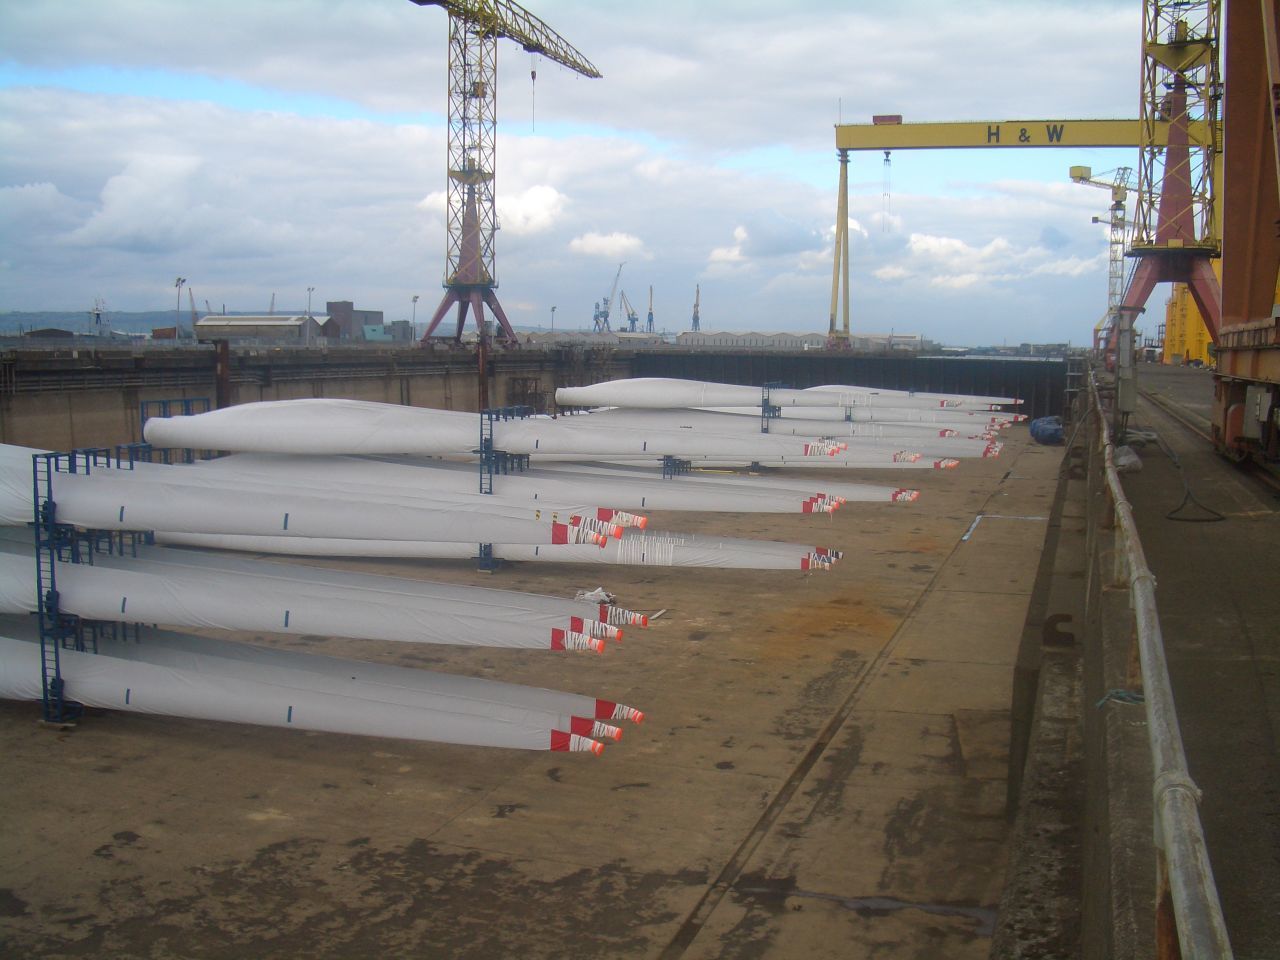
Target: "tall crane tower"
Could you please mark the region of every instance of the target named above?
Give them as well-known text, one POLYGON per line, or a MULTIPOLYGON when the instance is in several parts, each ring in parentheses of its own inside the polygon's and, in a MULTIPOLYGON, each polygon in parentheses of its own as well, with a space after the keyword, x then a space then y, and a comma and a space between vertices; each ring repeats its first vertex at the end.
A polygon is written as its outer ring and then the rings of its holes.
POLYGON ((550 26, 512 0, 410 0, 418 6, 440 6, 449 14, 447 242, 444 278, 445 293, 426 330, 423 340, 429 338, 451 307, 457 305, 456 341, 461 339, 469 306, 479 329, 482 354, 487 341, 482 308, 487 305, 499 323, 501 338, 514 343, 517 338, 495 294, 494 237, 497 226, 495 204, 497 39, 514 39, 527 52, 541 55, 584 76, 599 79, 603 74, 550 26))
POLYGON ((696 285, 695 292, 695 301, 693 307, 691 330, 693 332, 700 332, 700 285, 696 285))
POLYGON ((653 288, 650 284, 649 291, 649 301, 646 322, 646 333, 654 333, 653 297, 653 288))
POLYGON ((1220 254, 1220 241, 1214 201, 1215 167, 1220 150, 1218 114, 1222 90, 1219 75, 1220 0, 1183 0, 1177 3, 1148 0, 1143 5, 1143 49, 1137 206, 1131 255, 1138 262, 1120 310, 1126 326, 1143 307, 1158 281, 1179 281, 1187 283, 1212 339, 1217 343, 1221 306, 1221 289, 1210 262, 1220 254), (1156 136, 1156 125, 1168 123, 1167 139, 1156 136))
MULTIPOLYGON (((1098 353, 1104 350, 1116 323, 1125 292, 1127 230, 1131 223, 1126 218, 1126 204, 1130 191, 1137 189, 1132 167, 1118 167, 1109 181, 1095 176, 1088 166, 1072 166, 1069 170, 1070 179, 1074 182, 1108 190, 1111 195, 1109 226, 1109 264, 1107 309, 1096 325, 1094 331, 1094 350, 1098 353)), ((1095 217, 1093 222, 1101 222, 1095 217)))
POLYGON ((610 317, 613 302, 617 292, 620 275, 625 264, 624 262, 619 264, 609 295, 595 305, 593 320, 593 332, 611 332, 610 317))

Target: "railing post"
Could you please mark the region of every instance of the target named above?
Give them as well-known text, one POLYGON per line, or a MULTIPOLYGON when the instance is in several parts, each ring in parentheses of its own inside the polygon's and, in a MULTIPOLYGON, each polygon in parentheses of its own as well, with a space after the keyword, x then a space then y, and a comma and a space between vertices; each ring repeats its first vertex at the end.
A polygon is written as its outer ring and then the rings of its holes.
POLYGON ((1178 934, 1172 894, 1163 843, 1156 844, 1157 874, 1157 881, 1154 930, 1155 934, 1155 960, 1183 960, 1178 934))

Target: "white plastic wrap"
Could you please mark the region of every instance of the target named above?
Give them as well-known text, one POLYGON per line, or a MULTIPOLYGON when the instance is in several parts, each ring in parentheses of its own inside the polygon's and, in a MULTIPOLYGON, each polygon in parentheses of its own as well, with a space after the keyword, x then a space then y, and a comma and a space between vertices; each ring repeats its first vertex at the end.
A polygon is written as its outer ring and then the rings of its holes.
MULTIPOLYGON (((579 538, 579 532, 547 519, 534 519, 535 512, 500 501, 489 503, 480 497, 432 501, 425 498, 358 496, 309 488, 302 483, 240 478, 230 485, 214 473, 185 466, 138 464, 132 470, 95 467, 91 474, 56 474, 52 483, 59 521, 99 530, 165 530, 181 532, 302 537, 374 537, 382 539, 430 539, 469 542, 496 539, 534 543, 571 542, 579 538)), ((30 450, 10 447, 0 459, 0 516, 7 524, 28 523, 33 516, 30 450)))
MULTIPOLYGON (((940 436, 940 430, 925 428, 932 436, 918 429, 910 434, 894 435, 879 427, 874 433, 866 428, 870 425, 844 421, 830 421, 777 417, 769 422, 769 436, 834 437, 848 442, 850 455, 877 452, 891 456, 898 451, 906 450, 936 457, 979 458, 992 455, 992 447, 989 441, 940 436)), ((660 410, 611 408, 592 412, 585 416, 587 420, 638 428, 666 423, 714 433, 761 435, 761 418, 759 414, 737 414, 695 410, 660 410)))
MULTIPOLYGON (((701 540, 690 535, 626 531, 621 540, 610 540, 602 550, 579 545, 532 545, 493 543, 494 555, 507 560, 601 564, 807 570, 821 548, 750 540, 701 540)), ((313 539, 172 534, 156 535, 160 541, 174 545, 302 556, 467 559, 475 557, 476 546, 463 544, 399 541, 313 539)))
MULTIPOLYGON (((826 485, 811 484, 807 489, 795 481, 785 485, 763 476, 733 478, 681 476, 676 482, 662 479, 660 470, 593 473, 590 465, 575 464, 572 468, 548 464, 520 473, 495 475, 492 495, 512 504, 523 503, 556 521, 579 513, 609 521, 613 511, 684 510, 704 512, 813 512, 806 505, 823 496, 826 485), (603 508, 582 507, 566 509, 554 505, 575 502, 600 503, 603 508)), ((405 492, 429 490, 437 496, 474 489, 477 483, 476 465, 421 460, 250 454, 236 454, 199 465, 197 469, 280 478, 302 475, 325 477, 324 484, 359 484, 365 489, 398 496, 405 492)), ((900 498, 899 488, 867 484, 853 485, 843 500, 893 501, 900 498)))
MULTIPOLYGON (((154 445, 243 452, 322 454, 407 454, 445 456, 471 456, 478 446, 480 417, 474 414, 346 400, 300 399, 247 404, 192 416, 150 419, 145 428, 146 439, 154 445)), ((596 428, 578 418, 533 417, 520 420, 497 420, 493 425, 494 448, 515 454, 577 456, 581 457, 648 456, 698 457, 708 453, 753 458, 757 452, 803 456, 809 444, 800 438, 691 435, 689 431, 654 429, 646 431, 596 428)))
MULTIPOLYGON (((555 720, 542 712, 524 711, 521 717, 496 709, 489 714, 457 712, 458 702, 431 694, 415 697, 357 677, 341 683, 333 676, 308 669, 304 659, 292 667, 278 667, 167 649, 163 643, 142 646, 104 641, 101 653, 59 652, 66 697, 93 707, 193 719, 255 724, 315 731, 531 750, 599 750, 598 742, 574 743, 572 731, 555 729, 555 720)), ((4 624, 0 636, 0 698, 39 699, 42 693, 39 643, 13 636, 22 624, 4 624)))
MULTIPOLYGON (((314 634, 418 643, 540 649, 603 649, 604 641, 618 635, 598 606, 565 599, 283 564, 206 555, 161 547, 141 547, 137 558, 97 554, 91 564, 58 563, 56 570, 61 610, 91 619, 305 635, 314 634)), ((0 537, 0 613, 34 612, 36 603, 35 564, 30 544, 0 537)))
MULTIPOLYGON (((556 402, 562 406, 654 408, 695 407, 761 407, 763 389, 759 387, 667 378, 629 378, 576 387, 562 387, 556 391, 556 402)), ((884 404, 916 409, 964 406, 973 409, 989 407, 993 404, 1014 404, 1020 402, 1012 398, 977 397, 955 394, 932 394, 854 386, 830 385, 800 390, 771 387, 768 402, 781 407, 863 406, 884 404)))

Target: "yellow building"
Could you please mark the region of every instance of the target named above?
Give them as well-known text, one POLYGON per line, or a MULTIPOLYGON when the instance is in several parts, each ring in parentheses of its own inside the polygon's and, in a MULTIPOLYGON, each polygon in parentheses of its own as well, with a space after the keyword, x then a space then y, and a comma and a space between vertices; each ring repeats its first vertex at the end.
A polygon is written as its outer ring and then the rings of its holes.
POLYGON ((1178 365, 1195 360, 1208 364, 1210 360, 1208 349, 1211 341, 1206 326, 1186 284, 1174 283, 1171 297, 1166 301, 1165 326, 1161 363, 1178 365))

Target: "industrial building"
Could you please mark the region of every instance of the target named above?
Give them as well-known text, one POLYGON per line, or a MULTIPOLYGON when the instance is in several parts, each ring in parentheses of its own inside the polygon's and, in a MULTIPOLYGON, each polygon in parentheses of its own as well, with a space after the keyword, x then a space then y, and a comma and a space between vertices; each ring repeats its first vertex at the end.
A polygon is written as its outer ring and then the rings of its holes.
POLYGON ((196 340, 248 340, 297 344, 317 343, 340 335, 339 324, 330 317, 302 315, 288 316, 281 315, 237 316, 210 315, 197 320, 194 325, 196 340))

